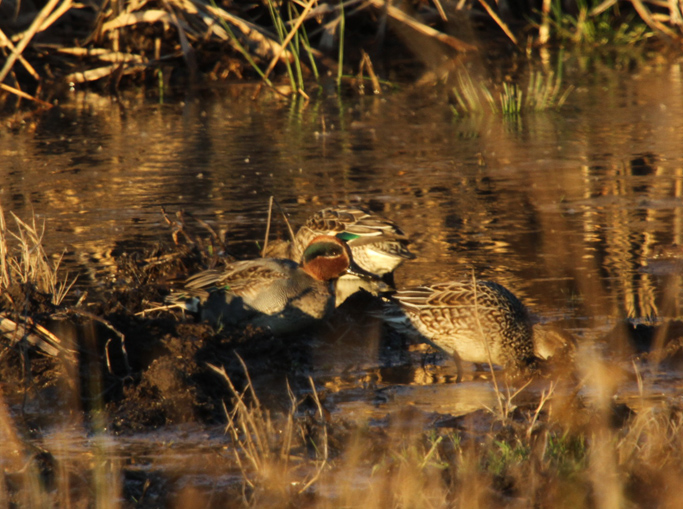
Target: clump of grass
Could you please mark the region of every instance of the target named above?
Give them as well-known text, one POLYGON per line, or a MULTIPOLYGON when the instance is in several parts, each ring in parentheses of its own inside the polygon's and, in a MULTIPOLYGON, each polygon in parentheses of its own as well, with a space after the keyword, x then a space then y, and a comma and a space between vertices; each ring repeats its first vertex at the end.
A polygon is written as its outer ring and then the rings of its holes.
POLYGON ((451 106, 453 113, 457 116, 465 115, 470 116, 482 114, 484 111, 484 101, 481 100, 483 96, 486 100, 491 108, 495 113, 495 102, 487 87, 482 83, 475 85, 469 72, 460 72, 457 76, 457 84, 451 90, 457 104, 451 106))
POLYGON ((62 280, 58 274, 63 257, 63 253, 53 262, 47 255, 42 244, 45 231, 45 224, 38 225, 34 215, 29 223, 22 220, 10 212, 16 224, 16 233, 7 228, 4 212, 0 205, 0 293, 7 291, 13 283, 28 284, 34 285, 38 290, 51 296, 51 300, 54 305, 60 305, 76 281, 76 277, 69 281, 68 272, 62 280), (12 238, 17 248, 11 249, 12 238))
POLYGON ((475 84, 469 74, 462 71, 458 76, 457 84, 453 87, 452 92, 456 104, 450 106, 455 116, 472 116, 481 115, 487 111, 496 114, 500 114, 504 117, 515 117, 528 112, 536 112, 560 109, 565 103, 574 86, 567 87, 563 92, 561 86, 561 78, 552 72, 546 75, 540 72, 532 73, 529 77, 526 92, 516 83, 503 82, 497 101, 489 88, 483 83, 475 84))
MULTIPOLYGON (((312 470, 304 458, 296 458, 294 451, 296 446, 305 448, 309 445, 310 437, 295 415, 299 403, 293 394, 289 389, 291 406, 283 421, 276 421, 260 402, 255 391, 244 362, 240 359, 247 378, 247 385, 244 391, 238 391, 223 368, 210 365, 213 370, 224 378, 234 399, 234 405, 231 411, 225 410, 228 423, 225 429, 232 441, 234 447, 233 451, 249 494, 245 496, 245 503, 257 506, 265 500, 290 501, 308 490, 319 478, 327 463, 328 455, 327 429, 323 421, 320 442, 312 444, 317 452, 316 467, 312 470)), ((323 412, 312 379, 311 381, 312 395, 318 407, 318 414, 322 422, 323 412)))
MULTIPOLYGON (((574 44, 599 48, 607 45, 614 46, 631 46, 641 43, 655 35, 653 29, 649 27, 645 19, 632 12, 622 15, 616 3, 600 2, 587 2, 583 0, 578 0, 576 6, 578 11, 575 15, 564 12, 561 0, 553 0, 551 3, 548 21, 554 29, 555 36, 560 40, 570 41, 574 44)), ((642 16, 647 16, 644 12, 642 16)))

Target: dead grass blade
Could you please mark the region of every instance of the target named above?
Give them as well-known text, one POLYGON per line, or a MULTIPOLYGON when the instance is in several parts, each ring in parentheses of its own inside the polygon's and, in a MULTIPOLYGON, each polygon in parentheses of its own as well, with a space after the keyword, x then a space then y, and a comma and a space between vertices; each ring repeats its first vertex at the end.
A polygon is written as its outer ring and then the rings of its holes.
MULTIPOLYGON (((296 468, 299 463, 292 465, 293 452, 295 441, 297 424, 295 413, 298 403, 291 389, 287 386, 291 404, 283 423, 277 425, 268 412, 259 401, 244 361, 238 356, 246 377, 247 383, 243 391, 238 391, 223 368, 208 364, 210 368, 225 380, 233 397, 234 410, 230 411, 224 405, 225 413, 228 420, 226 431, 233 441, 236 461, 241 470, 246 484, 257 493, 264 491, 277 496, 284 500, 291 500, 291 495, 303 493, 319 480, 323 471, 327 465, 329 453, 327 429, 324 423, 324 412, 312 379, 308 379, 312 389, 312 396, 316 404, 322 425, 321 451, 323 456, 318 460, 317 469, 311 474, 304 474, 304 479, 298 482, 296 468), (296 492, 290 491, 293 486, 300 486, 296 492)), ((302 437, 306 434, 302 427, 301 431, 302 437)))
POLYGON ((269 200, 268 215, 267 220, 267 224, 264 241, 262 250, 261 251, 261 257, 264 257, 267 250, 271 224, 273 203, 274 198, 272 195, 269 200))
POLYGON ((59 305, 76 281, 76 277, 69 282, 67 273, 65 281, 59 281, 58 272, 63 256, 62 254, 54 263, 50 263, 49 259, 42 246, 45 229, 44 223, 39 230, 34 215, 31 224, 26 223, 12 213, 14 219, 18 226, 18 233, 8 232, 19 241, 20 256, 16 258, 10 258, 10 265, 14 267, 15 275, 24 283, 34 283, 42 291, 51 294, 53 304, 59 305))
POLYGON ((384 0, 370 0, 370 3, 379 9, 386 11, 389 17, 424 35, 435 39, 461 52, 478 51, 477 47, 467 43, 455 37, 448 35, 422 23, 414 18, 410 16, 400 9, 389 4, 384 0))
POLYGON ((43 327, 27 317, 23 317, 13 320, 9 318, 4 314, 0 314, 0 337, 8 341, 10 346, 16 346, 19 342, 23 340, 50 356, 57 356, 63 354, 71 357, 77 352, 63 345, 61 339, 43 327))
POLYGON ((485 0, 479 0, 480 3, 491 17, 499 26, 512 42, 516 45, 518 45, 518 41, 514 35, 507 26, 493 10, 488 4, 485 0))
MULTIPOLYGON (((0 84, 4 81, 16 61, 23 52, 37 32, 41 30, 43 24, 61 0, 49 0, 47 4, 40 11, 27 31, 23 35, 21 40, 7 59, 0 73, 0 84)), ((65 0, 65 3, 71 4, 71 0, 65 0)))
MULTIPOLYGON (((329 445, 327 426, 325 422, 325 418, 322 405, 319 398, 313 379, 309 375, 309 381, 314 399, 322 426, 323 430, 322 442, 323 450, 323 456, 322 460, 319 464, 317 470, 310 480, 304 484, 302 488, 299 490, 299 494, 301 494, 308 490, 310 487, 318 481, 328 463, 329 455, 329 445)), ((291 398, 294 402, 293 394, 291 398)))
MULTIPOLYGON (((30 64, 20 53, 17 58, 24 67, 31 75, 36 81, 40 81, 40 77, 33 67, 30 64)), ((2 30, 0 30, 0 47, 9 47, 10 51, 15 51, 15 47, 11 40, 6 36, 2 30)))
POLYGON ((363 50, 361 50, 362 57, 361 62, 359 73, 362 79, 363 70, 367 70, 369 76, 373 87, 373 93, 378 95, 382 93, 382 92, 379 80, 375 72, 373 67, 372 62, 368 54, 363 50))
POLYGON ((7 229, 1 206, 0 209, 0 281, 2 290, 8 288, 13 282, 28 283, 34 284, 40 291, 50 294, 53 305, 59 305, 75 283, 77 278, 70 281, 67 274, 64 280, 60 280, 58 273, 63 256, 58 257, 56 261, 51 262, 42 246, 44 231, 44 225, 39 229, 34 216, 30 225, 11 213, 17 225, 17 234, 7 229), (8 244, 9 236, 18 241, 17 254, 11 252, 8 244))
POLYGON ((295 235, 286 213, 282 207, 276 199, 272 195, 269 200, 268 216, 267 221, 267 225, 264 242, 263 248, 261 252, 261 256, 264 257, 267 251, 270 228, 272 217, 272 213, 273 205, 275 204, 279 210, 287 226, 290 237, 290 241, 294 243, 295 235))

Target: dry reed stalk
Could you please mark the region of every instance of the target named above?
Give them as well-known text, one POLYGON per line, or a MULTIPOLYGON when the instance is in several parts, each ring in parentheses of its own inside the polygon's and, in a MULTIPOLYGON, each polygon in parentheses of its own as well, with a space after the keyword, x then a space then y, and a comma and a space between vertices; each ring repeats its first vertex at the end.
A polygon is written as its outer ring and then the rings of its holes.
POLYGON ((264 73, 264 81, 267 79, 284 51, 303 23, 307 14, 312 8, 313 4, 319 0, 309 0, 304 9, 297 19, 294 25, 284 39, 278 51, 274 55, 269 65, 264 73))
POLYGON ((550 21, 550 16, 551 0, 543 0, 542 5, 542 20, 541 24, 539 28, 539 43, 543 45, 547 44, 550 36, 550 29, 549 25, 550 21))
POLYGON ((110 75, 120 70, 122 74, 127 75, 141 71, 147 68, 145 65, 136 65, 123 68, 122 64, 113 64, 108 66, 104 66, 84 71, 80 71, 68 74, 64 78, 67 82, 80 83, 95 81, 110 75))
POLYGON ((618 0, 605 0, 600 4, 591 9, 590 14, 591 16, 595 16, 600 14, 606 11, 615 5, 616 5, 618 0))
MULTIPOLYGON (((18 60, 35 80, 39 82, 40 77, 33 67, 30 64, 23 56, 24 55, 18 54, 18 60)), ((10 39, 6 36, 2 30, 0 30, 0 47, 8 47, 11 51, 15 51, 16 49, 14 45, 10 39)))
MULTIPOLYGON (((41 30, 43 23, 62 0, 49 0, 47 4, 40 11, 26 32, 24 32, 22 39, 9 56, 0 72, 0 83, 4 82, 15 62, 23 52, 30 42, 35 34, 41 30)), ((63 0, 70 4, 72 0, 63 0)))
POLYGON ((23 317, 13 320, 0 313, 0 338, 8 339, 10 347, 16 346, 20 341, 25 340, 30 344, 48 355, 56 357, 62 354, 71 358, 76 352, 68 348, 63 345, 61 339, 28 317, 23 317))
POLYGON ((443 21, 448 21, 447 15, 446 14, 441 4, 440 0, 433 0, 433 2, 440 16, 443 21))
POLYGON ((655 31, 661 32, 667 36, 675 39, 677 35, 673 31, 658 21, 654 19, 649 10, 643 3, 641 0, 631 0, 632 5, 640 17, 649 27, 655 31))
POLYGON ((371 80, 373 87, 373 93, 378 95, 382 93, 382 92, 379 80, 376 74, 375 74, 371 59, 367 53, 363 50, 361 50, 362 58, 359 73, 362 81, 362 74, 364 69, 367 69, 368 74, 371 80))
POLYGON ((64 0, 64 2, 55 9, 53 11, 41 25, 38 31, 44 31, 57 21, 61 16, 70 10, 73 6, 73 0, 64 0))
MULTIPOLYGON (((421 22, 410 16, 400 9, 387 3, 386 0, 369 0, 369 3, 381 10, 385 10, 389 17, 424 35, 437 40, 461 52, 478 51, 477 47, 467 43, 457 38, 439 31, 421 22)), ((514 36, 512 36, 515 44, 514 36)))
POLYGON ((288 232, 290 236, 290 241, 294 242, 295 238, 295 234, 290 223, 286 213, 283 208, 275 198, 272 195, 269 200, 268 214, 267 221, 267 225, 264 242, 263 248, 261 251, 261 256, 264 257, 267 251, 268 244, 269 240, 269 235, 271 223, 273 205, 277 206, 278 209, 288 229, 288 232))
POLYGON ((148 63, 147 59, 141 56, 136 54, 117 52, 103 48, 91 48, 93 49, 74 47, 69 48, 59 48, 57 51, 64 54, 82 57, 95 57, 103 61, 118 63, 127 63, 144 64, 148 63))
POLYGON ((264 257, 267 250, 270 231, 272 216, 272 212, 274 196, 271 195, 269 201, 269 202, 266 231, 262 250, 261 251, 261 257, 264 257))
POLYGON ((683 1, 679 0, 668 0, 668 8, 670 13, 669 18, 669 22, 672 24, 677 25, 680 29, 683 24, 683 15, 681 11, 683 10, 683 1))
POLYGON ((104 23, 99 31, 103 34, 121 28, 130 27, 142 23, 151 24, 160 22, 166 24, 171 24, 177 26, 171 15, 166 11, 154 9, 137 12, 125 12, 113 19, 104 23))
MULTIPOLYGON (((282 49, 280 44, 270 37, 264 34, 262 29, 256 25, 229 13, 221 8, 211 6, 204 3, 199 0, 190 0, 191 2, 217 17, 222 19, 238 29, 249 43, 255 46, 255 55, 264 58, 270 58, 272 55, 279 54, 281 58, 290 61, 294 59, 291 53, 282 49)), ((231 41, 229 35, 223 31, 226 41, 231 41)))
POLYGON ((41 106, 49 109, 53 107, 53 105, 49 103, 37 98, 30 95, 20 90, 0 82, 0 89, 4 90, 17 96, 31 101, 35 102, 41 106))
POLYGON ((4 213, 4 210, 0 202, 0 288, 4 289, 9 287, 12 281, 12 274, 9 259, 10 256, 7 241, 7 231, 4 213))
POLYGON ((491 17, 499 26, 510 40, 516 45, 518 45, 518 41, 514 35, 507 26, 493 10, 488 4, 485 0, 479 0, 479 2, 484 8, 491 17))

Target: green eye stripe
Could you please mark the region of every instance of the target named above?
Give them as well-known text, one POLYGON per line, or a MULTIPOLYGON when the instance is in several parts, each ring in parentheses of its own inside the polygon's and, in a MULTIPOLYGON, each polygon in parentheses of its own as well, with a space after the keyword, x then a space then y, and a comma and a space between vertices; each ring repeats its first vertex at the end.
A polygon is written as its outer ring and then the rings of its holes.
POLYGON ((339 245, 328 242, 317 242, 306 249, 304 253, 304 260, 309 261, 318 257, 332 257, 341 256, 343 253, 343 249, 339 245))

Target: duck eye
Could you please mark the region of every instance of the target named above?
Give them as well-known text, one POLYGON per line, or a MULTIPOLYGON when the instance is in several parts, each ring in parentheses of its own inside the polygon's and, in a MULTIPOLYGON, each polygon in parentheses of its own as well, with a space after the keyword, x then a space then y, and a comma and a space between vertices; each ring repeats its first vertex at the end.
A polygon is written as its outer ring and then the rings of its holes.
POLYGON ((317 243, 308 247, 305 251, 303 256, 304 262, 309 262, 314 259, 320 257, 334 257, 343 256, 344 252, 342 246, 332 243, 317 243))

